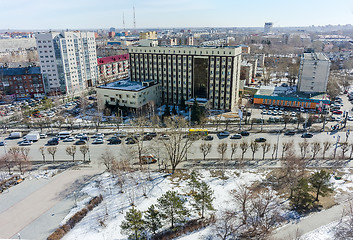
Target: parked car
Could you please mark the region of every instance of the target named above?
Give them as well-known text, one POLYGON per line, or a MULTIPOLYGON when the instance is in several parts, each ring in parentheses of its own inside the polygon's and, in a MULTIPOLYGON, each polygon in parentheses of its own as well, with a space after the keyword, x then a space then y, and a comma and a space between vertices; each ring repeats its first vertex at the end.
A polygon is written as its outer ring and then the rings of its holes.
POLYGON ((168 140, 169 138, 169 136, 165 134, 164 134, 160 136, 159 139, 164 140, 168 140))
POLYGON ((102 133, 97 133, 93 135, 92 138, 99 138, 99 137, 103 138, 104 136, 104 134, 102 133))
POLYGON ((157 136, 157 133, 155 132, 151 132, 147 134, 150 136, 155 137, 157 136))
POLYGON ((81 139, 77 141, 76 140, 75 145, 85 145, 86 143, 86 141, 81 139))
POLYGON ((291 130, 289 130, 285 132, 284 135, 288 136, 292 136, 295 135, 295 131, 291 130))
POLYGON ((59 138, 56 137, 51 139, 47 142, 47 145, 58 145, 59 143, 59 138))
POLYGON ((144 135, 142 139, 144 141, 149 141, 153 139, 153 137, 151 135, 147 134, 148 135, 144 135))
POLYGON ((75 141, 75 138, 73 137, 68 137, 64 139, 63 142, 71 142, 75 141))
POLYGON ((347 119, 349 121, 353 121, 353 116, 348 116, 347 119))
POLYGON ((84 136, 83 136, 79 139, 81 140, 88 141, 89 139, 90 138, 86 135, 84 136))
POLYGON ((312 138, 313 136, 313 134, 309 133, 303 133, 301 137, 304 138, 312 138))
POLYGON ((18 144, 21 146, 29 146, 33 144, 33 142, 28 140, 25 140, 21 142, 18 144))
POLYGON ((240 134, 235 134, 231 136, 230 139, 241 139, 242 137, 242 135, 240 134))
POLYGON ((208 141, 212 141, 214 139, 213 136, 209 135, 208 135, 204 137, 203 140, 208 141))
POLYGON ((121 144, 121 140, 118 138, 110 138, 108 141, 108 143, 113 145, 114 144, 121 144))
POLYGON ((81 139, 83 137, 87 137, 87 135, 82 133, 80 133, 76 135, 75 138, 77 139, 81 139))
POLYGON ((43 133, 41 133, 40 136, 41 139, 43 139, 47 137, 47 134, 43 133))
POLYGON ((246 131, 244 131, 240 132, 240 135, 243 136, 249 136, 250 134, 250 133, 246 131))
POLYGON ((149 155, 147 156, 141 156, 141 160, 142 164, 149 164, 156 163, 157 161, 157 160, 153 155, 149 155))
POLYGON ((342 112, 341 110, 335 110, 331 113, 339 115, 343 113, 342 112))
POLYGON ((0 146, 5 146, 6 145, 6 141, 0 141, 0 146))
POLYGON ((104 142, 103 138, 97 138, 91 143, 94 144, 103 144, 104 142))
POLYGON ((256 137, 255 142, 266 142, 266 139, 262 137, 258 138, 257 139, 256 137))
POLYGON ((222 137, 227 137, 231 134, 227 131, 224 131, 217 134, 219 135, 217 136, 222 137))

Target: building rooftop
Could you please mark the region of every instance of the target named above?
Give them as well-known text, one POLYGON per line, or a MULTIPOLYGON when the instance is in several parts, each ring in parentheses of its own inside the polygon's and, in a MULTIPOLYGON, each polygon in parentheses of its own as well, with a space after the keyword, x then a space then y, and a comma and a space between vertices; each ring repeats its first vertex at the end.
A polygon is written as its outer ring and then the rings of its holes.
POLYGON ((329 60, 325 54, 321 53, 304 53, 304 60, 321 61, 327 61, 329 60))
POLYGON ((121 80, 105 84, 97 87, 97 88, 108 89, 118 90, 131 91, 139 91, 149 87, 150 86, 154 84, 154 81, 152 80, 146 80, 142 82, 135 81, 131 81, 129 77, 128 79, 121 80))
POLYGON ((98 58, 97 61, 98 65, 101 65, 113 62, 123 61, 124 60, 128 60, 129 58, 129 54, 121 54, 123 55, 118 55, 106 57, 98 58))
POLYGON ((22 68, 0 68, 0 75, 7 76, 23 75, 40 74, 41 74, 41 72, 40 67, 24 67, 22 68))

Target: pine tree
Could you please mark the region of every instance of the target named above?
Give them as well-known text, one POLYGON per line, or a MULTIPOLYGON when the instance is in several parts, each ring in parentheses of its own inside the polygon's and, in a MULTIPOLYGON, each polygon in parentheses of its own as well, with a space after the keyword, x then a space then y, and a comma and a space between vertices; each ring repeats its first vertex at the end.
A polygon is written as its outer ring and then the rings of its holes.
POLYGON ((197 101, 196 100, 195 98, 194 101, 193 105, 191 109, 191 121, 193 122, 197 122, 199 125, 201 121, 201 117, 202 113, 199 105, 197 101))
POLYGON ((174 106, 173 104, 172 113, 173 115, 177 115, 178 114, 176 108, 175 104, 174 106))
POLYGON ((125 214, 125 219, 120 226, 122 230, 120 231, 124 234, 128 234, 130 239, 138 240, 143 238, 143 234, 145 223, 143 219, 142 218, 142 212, 134 208, 132 208, 125 214))
POLYGON ((174 224, 176 223, 180 223, 185 222, 185 217, 189 216, 189 212, 185 206, 184 207, 184 203, 187 201, 181 197, 176 191, 167 191, 167 192, 157 199, 158 205, 157 205, 162 217, 171 223, 171 228, 174 228, 174 224))
POLYGON ((200 184, 199 180, 199 176, 194 170, 190 173, 189 177, 190 175, 190 177, 188 181, 188 186, 190 187, 192 194, 194 194, 196 190, 197 185, 200 184))
POLYGON ((163 115, 165 117, 171 116, 170 112, 170 108, 169 105, 166 105, 163 115))
POLYGON ((186 106, 184 97, 182 97, 180 101, 180 105, 178 106, 180 106, 180 110, 186 110, 186 106))
POLYGON ((213 211, 214 209, 212 202, 214 198, 213 196, 214 192, 207 184, 206 182, 202 181, 196 185, 196 192, 193 196, 194 203, 193 201, 192 205, 195 209, 201 213, 201 218, 204 218, 204 216, 207 210, 213 211))
POLYGON ((313 202, 313 197, 310 193, 311 188, 310 187, 308 183, 308 179, 303 178, 298 181, 297 185, 293 188, 293 192, 291 200, 290 198, 290 203, 293 208, 299 211, 308 209, 312 204, 313 202))
POLYGON ((145 219, 145 225, 148 230, 154 234, 156 234, 156 233, 162 226, 160 215, 159 211, 157 210, 153 204, 152 204, 145 213, 144 217, 145 219))
POLYGON ((316 190, 316 194, 315 201, 319 201, 319 194, 320 196, 324 196, 328 193, 333 191, 333 190, 329 181, 330 181, 330 174, 323 170, 319 171, 321 172, 316 172, 310 177, 309 181, 314 189, 316 190))

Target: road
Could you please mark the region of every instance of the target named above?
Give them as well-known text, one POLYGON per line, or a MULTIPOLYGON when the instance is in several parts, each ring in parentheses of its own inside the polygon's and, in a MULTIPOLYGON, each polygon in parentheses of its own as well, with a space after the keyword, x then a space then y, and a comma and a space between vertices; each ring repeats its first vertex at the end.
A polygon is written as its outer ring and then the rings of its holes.
POLYGON ((45 239, 59 224, 73 206, 73 202, 72 195, 74 191, 77 191, 94 176, 102 171, 99 169, 90 167, 85 169, 80 168, 67 170, 47 180, 43 179, 37 180, 26 180, 22 183, 14 187, 10 188, 9 192, 0 195, 0 238, 16 238, 18 233, 21 233, 21 237, 27 239, 45 239), (54 217, 53 219, 45 217, 51 215, 54 217))

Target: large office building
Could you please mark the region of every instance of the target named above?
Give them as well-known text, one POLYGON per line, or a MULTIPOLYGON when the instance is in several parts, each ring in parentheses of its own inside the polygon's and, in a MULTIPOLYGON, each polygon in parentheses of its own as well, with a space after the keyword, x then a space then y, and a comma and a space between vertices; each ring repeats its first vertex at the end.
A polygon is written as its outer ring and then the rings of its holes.
POLYGON ((330 69, 330 60, 322 53, 304 53, 301 60, 299 71, 298 91, 308 93, 325 93, 327 89, 327 86, 330 69))
POLYGON ((239 94, 239 85, 241 58, 241 47, 188 47, 184 46, 180 47, 165 47, 161 46, 151 47, 129 47, 131 76, 132 80, 141 82, 152 79, 161 84, 162 90, 162 104, 179 104, 182 99, 187 100, 195 98, 203 99, 208 101, 208 106, 214 109, 235 110, 239 94))
POLYGON ((92 32, 55 32, 39 33, 35 35, 40 63, 46 90, 47 93, 54 94, 77 93, 87 88, 95 85, 98 77, 97 68, 97 60, 95 38, 95 34, 92 32))
POLYGON ((264 33, 266 34, 271 33, 273 25, 273 23, 271 22, 266 22, 264 26, 264 33))

